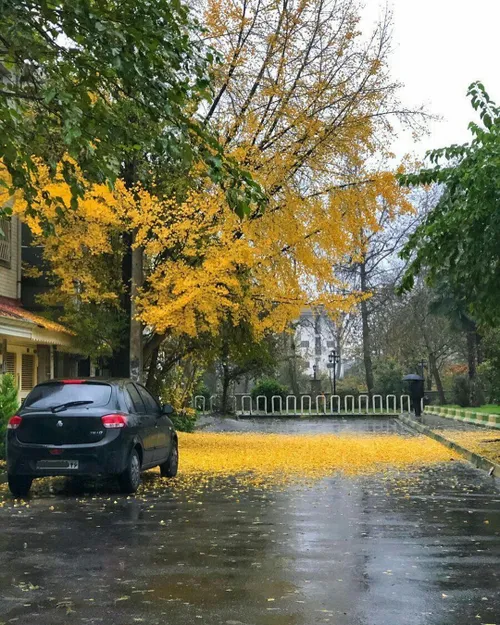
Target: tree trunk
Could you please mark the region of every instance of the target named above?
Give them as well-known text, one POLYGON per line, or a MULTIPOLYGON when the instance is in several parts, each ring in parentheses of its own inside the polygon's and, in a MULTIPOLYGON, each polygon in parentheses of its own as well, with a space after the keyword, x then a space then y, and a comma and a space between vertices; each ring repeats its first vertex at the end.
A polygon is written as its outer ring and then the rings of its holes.
POLYGON ((297 359, 295 341, 292 336, 290 342, 290 347, 291 355, 288 361, 289 374, 290 378, 291 387, 293 394, 297 397, 300 393, 297 377, 297 359))
POLYGON ((130 377, 137 382, 141 382, 143 374, 143 347, 142 343, 143 327, 142 323, 138 318, 137 298, 143 282, 143 251, 142 247, 133 247, 132 252, 131 291, 130 339, 130 377))
POLYGON ((157 347, 152 352, 149 364, 148 375, 146 383, 147 388, 155 393, 157 391, 156 386, 156 371, 158 359, 159 351, 159 347, 157 347))
POLYGON ((124 252, 122 260, 122 274, 123 292, 120 299, 120 304, 125 314, 126 324, 123 333, 122 344, 113 351, 108 363, 109 372, 112 377, 129 377, 130 373, 130 352, 129 347, 131 299, 130 295, 131 277, 131 261, 132 257, 131 252, 131 237, 130 233, 123 233, 122 238, 124 248, 124 252))
POLYGON ((337 380, 341 379, 342 369, 342 357, 343 357, 341 337, 340 336, 340 332, 339 332, 336 337, 336 354, 337 352, 338 361, 336 365, 336 376, 337 380))
POLYGON ((228 407, 228 394, 230 381, 229 370, 227 363, 223 363, 223 369, 222 390, 221 413, 226 414, 229 412, 228 407))
POLYGON ((475 341, 477 360, 477 364, 480 365, 483 361, 484 359, 482 341, 482 337, 480 333, 479 333, 476 328, 475 335, 475 341))
POLYGON ((475 379, 476 373, 476 349, 475 330, 469 329, 466 336, 467 349, 468 369, 468 376, 470 380, 475 379))
MULTIPOLYGON (((374 388, 373 366, 371 352, 371 341, 369 323, 369 319, 368 306, 366 300, 362 300, 361 305, 362 331, 363 357, 365 369, 365 374, 368 394, 371 400, 374 388)), ((360 284, 362 293, 368 293, 367 283, 366 268, 365 263, 360 263, 360 284)))
POLYGON ((429 367, 431 375, 434 379, 438 393, 440 404, 443 405, 447 402, 446 401, 444 390, 437 365, 436 359, 433 353, 429 353, 429 367))

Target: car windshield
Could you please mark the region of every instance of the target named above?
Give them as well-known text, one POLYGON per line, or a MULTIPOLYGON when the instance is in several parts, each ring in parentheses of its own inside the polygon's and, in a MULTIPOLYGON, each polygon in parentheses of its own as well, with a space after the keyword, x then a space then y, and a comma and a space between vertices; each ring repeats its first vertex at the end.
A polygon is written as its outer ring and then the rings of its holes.
POLYGON ((90 406, 101 406, 107 404, 111 397, 111 386, 107 384, 95 383, 59 383, 54 383, 42 384, 34 388, 25 400, 23 407, 37 409, 48 409, 70 403, 77 402, 84 402, 90 406))

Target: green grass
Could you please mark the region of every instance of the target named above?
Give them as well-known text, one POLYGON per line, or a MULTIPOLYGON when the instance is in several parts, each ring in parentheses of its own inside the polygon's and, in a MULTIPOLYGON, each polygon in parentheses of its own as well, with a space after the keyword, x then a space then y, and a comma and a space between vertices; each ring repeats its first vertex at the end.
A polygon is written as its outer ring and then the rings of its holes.
POLYGON ((477 407, 462 407, 458 405, 452 404, 442 406, 448 408, 454 408, 474 412, 478 412, 490 414, 500 414, 500 405, 490 404, 477 407))

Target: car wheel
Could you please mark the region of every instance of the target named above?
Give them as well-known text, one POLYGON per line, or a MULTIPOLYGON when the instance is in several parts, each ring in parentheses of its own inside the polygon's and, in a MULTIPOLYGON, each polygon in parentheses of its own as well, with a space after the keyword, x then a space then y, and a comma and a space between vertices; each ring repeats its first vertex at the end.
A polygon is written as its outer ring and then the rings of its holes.
POLYGON ((179 456, 178 449, 178 443, 175 439, 172 449, 168 458, 164 463, 160 465, 160 473, 162 477, 167 477, 171 478, 176 476, 178 471, 179 456))
POLYGON ((9 488, 13 496, 18 498, 21 497, 25 497, 28 493, 31 487, 33 479, 31 476, 19 475, 14 475, 8 474, 8 482, 9 488))
POLYGON ((127 467, 123 473, 119 477, 119 481, 122 492, 130 494, 136 492, 140 483, 140 477, 141 467, 139 455, 135 449, 133 449, 129 457, 127 467))

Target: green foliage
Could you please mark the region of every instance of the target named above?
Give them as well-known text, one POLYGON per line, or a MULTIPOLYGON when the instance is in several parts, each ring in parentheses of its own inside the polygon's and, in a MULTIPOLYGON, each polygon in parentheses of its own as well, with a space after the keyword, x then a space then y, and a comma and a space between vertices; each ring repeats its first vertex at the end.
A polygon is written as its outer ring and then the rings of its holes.
MULTIPOLYGON (((64 0, 20 2, 16 0, 0 0, 0 13, 2 17, 0 63, 3 78, 0 101, 0 156, 12 176, 13 187, 23 190, 29 200, 33 192, 31 173, 36 167, 36 158, 40 158, 55 171, 56 164, 65 152, 75 159, 89 180, 112 181, 120 174, 125 162, 136 171, 141 161, 145 171, 150 171, 159 161, 171 168, 180 164, 187 170, 197 161, 205 162, 210 179, 225 189, 229 203, 239 215, 247 213, 252 202, 263 203, 261 189, 250 176, 224 155, 223 149, 210 129, 195 116, 198 109, 210 96, 210 66, 214 60, 214 52, 203 44, 200 26, 183 2, 167 0, 64 0)), ((72 188, 74 207, 83 189, 69 160, 64 166, 64 176, 72 188)))
MULTIPOLYGON (((479 412, 489 414, 500 414, 500 405, 492 404, 487 404, 475 407, 474 408, 474 412, 479 412)), ((455 404, 447 404, 446 407, 454 408, 458 408, 459 406, 455 404)))
MULTIPOLYGON (((273 376, 276 368, 276 339, 272 334, 263 338, 255 336, 251 324, 243 320, 235 326, 228 319, 221 326, 220 333, 213 341, 213 352, 217 359, 219 368, 222 374, 223 381, 226 385, 226 391, 229 382, 238 381, 244 376, 256 378, 260 376, 273 376)), ((222 411, 226 413, 230 406, 222 405, 222 411)), ((208 342, 205 349, 210 350, 208 342)), ((226 403, 223 396, 222 404, 226 403)))
POLYGON ((0 377, 0 458, 5 458, 5 440, 7 423, 10 418, 15 414, 19 407, 17 392, 17 388, 15 384, 14 376, 10 374, 5 374, 0 377))
POLYGON ((484 392, 486 400, 491 403, 500 403, 500 328, 494 328, 488 330, 484 335, 481 343, 484 354, 484 361, 477 367, 478 378, 484 392))
POLYGON ((418 273, 426 273, 430 284, 448 283, 455 294, 465 301, 472 314, 480 322, 493 325, 500 320, 500 245, 500 221, 498 217, 498 200, 500 193, 500 109, 490 99, 481 83, 473 83, 468 92, 474 109, 479 112, 482 124, 471 122, 469 128, 473 136, 471 142, 461 146, 455 145, 430 152, 428 156, 434 167, 421 170, 418 174, 403 176, 401 181, 409 186, 435 183, 443 185, 444 193, 436 208, 432 210, 410 238, 401 256, 411 261, 403 280, 402 289, 410 290, 418 273))
POLYGON ((177 431, 189 432, 190 433, 194 431, 196 426, 197 418, 197 414, 189 414, 185 412, 179 412, 181 413, 173 412, 169 417, 173 423, 177 431))
POLYGON ((400 365, 393 360, 384 360, 376 363, 374 368, 375 386, 375 393, 383 395, 394 394, 399 395, 403 393, 403 383, 402 379, 404 375, 400 365))
POLYGON ((487 360, 477 367, 478 378, 483 390, 486 400, 487 401, 493 403, 500 403, 500 371, 497 366, 494 365, 492 360, 487 360))
POLYGON ((76 306, 74 302, 67 302, 61 322, 68 328, 75 332, 75 342, 80 352, 95 361, 103 357, 111 356, 113 352, 126 342, 128 325, 125 313, 122 309, 104 304, 84 303, 76 306))
POLYGON ((456 375, 453 380, 452 389, 452 399, 453 403, 457 404, 462 407, 467 407, 471 405, 470 397, 471 395, 471 386, 469 378, 465 375, 456 375))
POLYGON ((336 392, 340 397, 342 402, 341 404, 341 408, 344 409, 344 398, 351 395, 355 397, 356 402, 360 394, 366 394, 366 392, 362 390, 362 386, 366 387, 366 384, 357 379, 350 376, 337 382, 336 388, 336 392))
POLYGON ((200 380, 194 390, 194 395, 197 396, 203 396, 205 399, 206 405, 208 408, 211 395, 211 394, 210 390, 203 380, 200 380))
MULTIPOLYGON (((267 411, 270 412, 272 405, 272 396, 280 396, 284 402, 287 394, 289 393, 288 389, 275 379, 269 378, 265 378, 259 381, 258 381, 251 394, 253 399, 256 401, 258 396, 265 396, 267 399, 267 411)), ((258 408, 262 408, 261 403, 258 408)))

